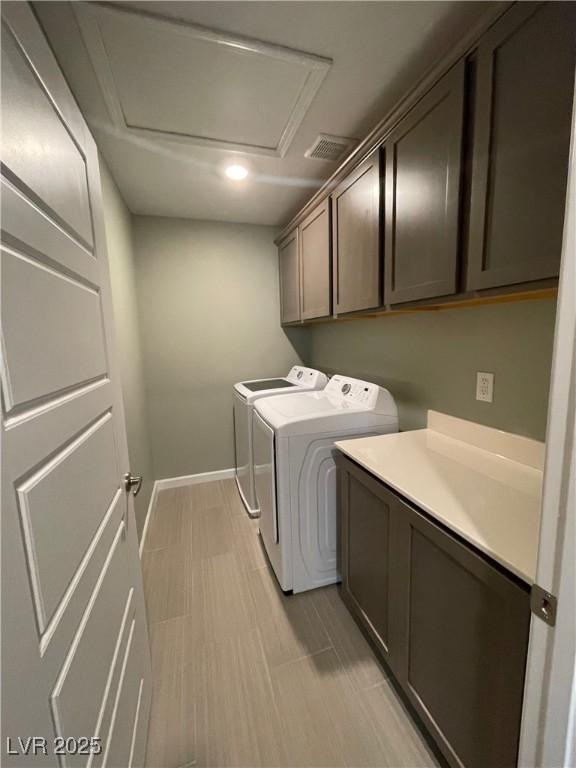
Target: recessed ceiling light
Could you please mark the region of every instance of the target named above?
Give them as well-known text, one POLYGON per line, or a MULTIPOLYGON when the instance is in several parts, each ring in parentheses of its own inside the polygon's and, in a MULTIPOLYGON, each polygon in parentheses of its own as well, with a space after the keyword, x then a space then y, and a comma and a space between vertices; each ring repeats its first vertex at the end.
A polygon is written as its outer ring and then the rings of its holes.
POLYGON ((246 168, 240 165, 229 165, 225 171, 226 175, 229 179, 236 180, 242 180, 246 178, 248 174, 248 172, 246 168))

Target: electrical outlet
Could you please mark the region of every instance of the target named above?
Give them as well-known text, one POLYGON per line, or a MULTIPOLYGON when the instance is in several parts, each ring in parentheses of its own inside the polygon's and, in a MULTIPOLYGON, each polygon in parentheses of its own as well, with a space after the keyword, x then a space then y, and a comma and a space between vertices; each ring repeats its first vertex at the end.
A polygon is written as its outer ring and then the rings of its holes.
POLYGON ((476 387, 476 400, 492 403, 493 401, 494 375, 493 373, 483 372, 477 372, 476 387))

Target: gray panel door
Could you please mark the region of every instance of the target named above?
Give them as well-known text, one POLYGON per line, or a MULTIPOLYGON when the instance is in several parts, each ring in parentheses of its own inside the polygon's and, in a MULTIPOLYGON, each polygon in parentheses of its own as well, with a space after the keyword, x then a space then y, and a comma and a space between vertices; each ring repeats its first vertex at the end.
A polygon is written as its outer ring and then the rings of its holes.
POLYGON ((452 294, 457 291, 457 269, 460 243, 459 220, 464 110, 464 62, 459 62, 429 91, 396 127, 385 142, 386 167, 385 176, 386 223, 385 228, 385 278, 384 289, 385 303, 391 304, 452 294))
POLYGON ((300 260, 301 294, 302 320, 318 318, 330 315, 331 309, 331 244, 330 199, 326 197, 299 226, 300 260))
POLYGON ((337 314, 376 308, 381 304, 381 207, 380 152, 378 148, 350 174, 332 193, 333 263, 333 277, 334 307, 337 314))
POLYGON ((300 322, 301 313, 300 304, 300 277, 298 235, 298 229, 294 229, 278 246, 281 314, 281 324, 300 322))
POLYGON ((576 3, 553 2, 540 5, 519 2, 483 38, 478 49, 474 117, 471 202, 467 286, 468 291, 558 276, 561 253, 575 62, 576 3))
POLYGON ((132 498, 123 490, 122 475, 128 470, 126 436, 111 331, 112 314, 97 152, 84 121, 27 3, 5 3, 2 7, 2 111, 3 133, 1 191, 2 340, 1 361, 2 409, 2 765, 125 766, 143 765, 151 690, 150 658, 132 498), (29 736, 46 739, 38 754, 23 753, 29 736), (58 737, 65 739, 63 755, 57 757, 58 737))

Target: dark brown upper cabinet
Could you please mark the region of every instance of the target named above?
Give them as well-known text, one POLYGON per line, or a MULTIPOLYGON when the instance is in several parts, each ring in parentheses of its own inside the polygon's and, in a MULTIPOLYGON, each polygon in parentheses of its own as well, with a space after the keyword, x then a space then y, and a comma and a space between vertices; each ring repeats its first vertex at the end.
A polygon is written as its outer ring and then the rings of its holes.
POLYGON ((280 293, 281 324, 287 324, 297 322, 301 320, 300 295, 300 272, 299 263, 298 230, 294 228, 278 245, 280 293))
POLYGON ((301 318, 307 320, 329 316, 331 312, 331 244, 330 199, 326 197, 299 226, 300 266, 301 318))
POLYGON ((561 253, 570 134, 575 58, 576 3, 551 2, 542 4, 518 3, 481 38, 475 61, 477 75, 475 87, 470 224, 468 248, 467 290, 477 290, 558 276, 561 253))
POLYGON ((333 270, 334 309, 337 314, 376 308, 381 304, 381 245, 380 240, 381 214, 380 152, 377 148, 339 184, 332 194, 333 270))
POLYGON ((423 95, 410 94, 402 116, 393 110, 366 142, 368 154, 356 168, 331 180, 331 212, 321 201, 306 218, 299 217, 285 240, 286 258, 281 258, 283 323, 306 322, 315 318, 361 312, 417 302, 436 304, 449 297, 474 300, 490 289, 502 294, 550 288, 558 276, 562 246, 575 65, 576 2, 527 2, 514 3, 470 42, 469 52, 423 95), (325 266, 331 262, 325 223, 331 218, 332 241, 331 289, 325 266), (296 225, 305 242, 295 252, 292 240, 296 225), (331 291, 332 306, 325 295, 331 291))
POLYGON ((385 143, 385 270, 384 295, 386 305, 437 297, 455 293, 457 288, 460 235, 460 201, 464 115, 465 63, 461 62, 455 66, 428 92, 392 131, 385 143))

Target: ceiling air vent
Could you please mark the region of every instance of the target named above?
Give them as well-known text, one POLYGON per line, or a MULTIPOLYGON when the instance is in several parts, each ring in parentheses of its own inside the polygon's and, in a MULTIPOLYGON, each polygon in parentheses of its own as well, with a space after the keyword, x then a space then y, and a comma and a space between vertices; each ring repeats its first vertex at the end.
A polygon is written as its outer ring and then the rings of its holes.
POLYGON ((327 161, 337 161, 343 158, 354 146, 357 143, 355 139, 324 134, 319 134, 311 147, 304 153, 306 158, 327 161))

